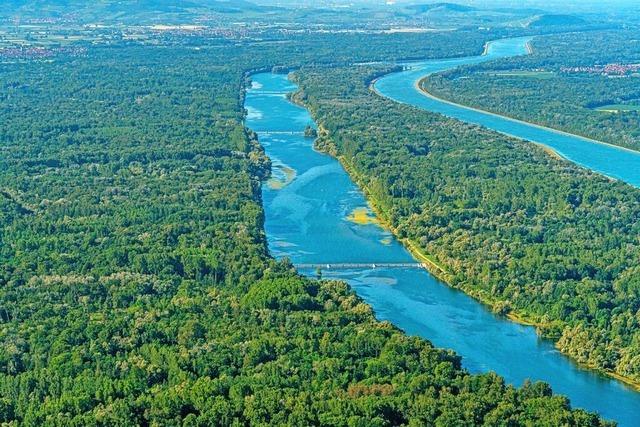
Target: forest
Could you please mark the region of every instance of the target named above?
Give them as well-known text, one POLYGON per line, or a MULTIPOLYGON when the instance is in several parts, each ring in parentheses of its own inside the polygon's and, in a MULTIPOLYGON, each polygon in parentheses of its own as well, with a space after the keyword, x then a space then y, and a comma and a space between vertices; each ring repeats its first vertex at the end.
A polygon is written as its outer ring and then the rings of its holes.
MULTIPOLYGON (((445 35, 368 38, 350 36, 303 40, 295 51, 280 43, 210 46, 141 46, 130 44, 91 48, 86 56, 0 66, 0 190, 0 424, 12 426, 62 425, 67 426, 145 425, 179 426, 310 425, 352 426, 433 425, 541 425, 595 426, 610 425, 595 415, 571 408, 569 401, 538 382, 515 388, 495 374, 471 375, 462 368, 460 357, 376 320, 369 308, 343 282, 310 280, 299 276, 288 261, 274 261, 267 252, 260 195, 261 182, 270 174, 270 163, 252 132, 244 127, 243 95, 249 70, 378 59, 399 55, 471 54, 482 49, 484 34, 454 33, 445 35), (334 54, 337 46, 350 46, 341 57, 334 54), (441 36, 460 50, 449 50, 441 36)), ((336 86, 362 97, 362 76, 354 74, 336 86)), ((624 283, 626 291, 635 292, 633 283, 624 283)), ((423 150, 421 140, 414 141, 416 151, 423 150)))
POLYGON ((495 312, 536 325, 543 335, 556 341, 558 348, 582 364, 619 375, 637 383, 640 379, 640 292, 637 261, 640 251, 637 237, 640 230, 640 190, 598 175, 548 154, 543 148, 384 99, 368 88, 369 82, 384 71, 384 67, 362 66, 330 69, 306 68, 294 74, 301 88, 295 98, 308 106, 314 117, 326 132, 318 141, 318 148, 338 156, 365 191, 383 219, 398 235, 431 257, 440 268, 433 271, 451 285, 492 306, 495 312))
POLYGON ((637 64, 640 59, 640 46, 637 41, 640 34, 636 29, 617 32, 608 31, 542 36, 534 38, 532 42, 533 54, 525 57, 511 58, 433 75, 424 81, 424 88, 436 96, 456 102, 628 148, 640 151, 640 93, 638 76, 632 73, 620 75, 606 75, 597 68, 609 64, 637 64))

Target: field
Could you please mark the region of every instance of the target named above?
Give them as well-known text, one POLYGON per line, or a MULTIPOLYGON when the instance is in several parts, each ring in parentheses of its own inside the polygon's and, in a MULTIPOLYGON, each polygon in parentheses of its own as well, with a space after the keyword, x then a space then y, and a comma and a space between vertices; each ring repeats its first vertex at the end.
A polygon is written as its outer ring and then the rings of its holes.
POLYGON ((635 111, 640 111, 640 105, 626 104, 611 104, 595 108, 596 111, 606 112, 611 113, 615 113, 635 111))

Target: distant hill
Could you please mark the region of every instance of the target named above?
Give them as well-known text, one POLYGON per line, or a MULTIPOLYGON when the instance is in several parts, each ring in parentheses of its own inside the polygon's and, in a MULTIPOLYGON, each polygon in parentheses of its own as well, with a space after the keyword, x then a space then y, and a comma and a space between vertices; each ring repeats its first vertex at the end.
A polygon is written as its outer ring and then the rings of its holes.
POLYGON ((159 19, 166 17, 176 18, 189 16, 195 13, 223 13, 236 14, 246 12, 257 12, 271 9, 267 7, 260 6, 245 0, 183 0, 179 1, 169 0, 98 0, 91 2, 84 0, 2 0, 0 4, 0 15, 53 16, 76 14, 85 19, 108 20, 112 18, 134 18, 155 17, 159 19))
POLYGON ((529 22, 528 27, 539 27, 558 26, 579 25, 587 22, 583 19, 574 15, 552 14, 546 14, 542 15, 539 15, 535 17, 529 22))
POLYGON ((546 13, 543 9, 529 8, 525 8, 503 7, 498 7, 500 8, 491 9, 492 11, 497 12, 510 14, 517 15, 542 15, 546 13))
POLYGON ((405 9, 410 10, 416 13, 425 13, 437 10, 440 11, 458 12, 461 13, 469 12, 477 10, 476 8, 469 6, 462 5, 453 3, 433 3, 431 4, 419 4, 406 6, 405 9))

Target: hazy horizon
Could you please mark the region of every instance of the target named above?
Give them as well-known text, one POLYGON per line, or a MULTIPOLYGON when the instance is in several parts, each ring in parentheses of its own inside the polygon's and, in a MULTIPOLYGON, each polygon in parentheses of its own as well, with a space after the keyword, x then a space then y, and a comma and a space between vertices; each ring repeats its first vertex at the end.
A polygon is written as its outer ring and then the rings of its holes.
POLYGON ((496 7, 507 8, 537 8, 557 11, 558 12, 567 11, 565 12, 588 10, 592 11, 600 9, 611 10, 612 7, 617 8, 638 8, 640 5, 635 0, 586 0, 582 1, 576 0, 467 0, 253 0, 254 3, 262 5, 297 6, 327 6, 332 5, 337 6, 358 5, 383 6, 421 4, 446 3, 453 3, 482 8, 492 8, 496 7))

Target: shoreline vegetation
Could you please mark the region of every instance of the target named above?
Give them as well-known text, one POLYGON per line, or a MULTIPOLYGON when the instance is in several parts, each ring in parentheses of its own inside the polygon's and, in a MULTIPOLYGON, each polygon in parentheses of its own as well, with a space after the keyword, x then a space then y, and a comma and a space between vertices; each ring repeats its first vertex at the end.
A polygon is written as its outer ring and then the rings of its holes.
MULTIPOLYGON (((420 84, 421 90, 440 101, 538 127, 573 136, 593 142, 631 151, 636 154, 640 151, 636 129, 638 121, 637 114, 640 109, 634 87, 635 76, 610 75, 604 76, 596 73, 562 72, 563 68, 589 68, 596 60, 594 50, 578 42, 579 50, 587 59, 578 59, 576 51, 569 56, 552 44, 559 41, 542 38, 536 44, 536 55, 532 56, 534 49, 531 43, 526 44, 528 55, 521 56, 508 63, 498 63, 494 66, 484 65, 473 66, 466 70, 435 73, 425 77, 420 84), (532 81, 511 79, 503 81, 495 77, 531 73, 543 73, 545 69, 549 76, 532 81), (514 92, 527 95, 513 99, 508 95, 514 92), (609 116, 603 113, 623 115, 621 117, 609 116)), ((623 51, 609 58, 610 62, 635 62, 635 54, 623 51)))
MULTIPOLYGON (((342 309, 346 308, 348 313, 365 313, 373 326, 390 334, 396 334, 391 338, 402 357, 411 357, 415 352, 408 345, 396 346, 402 340, 427 347, 434 353, 445 354, 457 364, 453 367, 461 372, 460 381, 466 382, 460 389, 463 394, 470 396, 471 402, 480 402, 498 415, 492 417, 488 415, 485 419, 489 422, 501 416, 500 410, 507 405, 514 408, 510 416, 511 420, 524 419, 543 420, 556 418, 558 413, 576 414, 570 423, 578 425, 609 426, 614 425, 612 421, 601 420, 599 415, 584 409, 572 406, 565 396, 554 393, 544 382, 526 382, 518 386, 506 383, 503 378, 494 373, 471 374, 461 365, 461 357, 450 350, 435 347, 429 340, 410 336, 389 322, 383 322, 376 318, 372 308, 353 292, 344 282, 324 280, 318 283, 321 289, 328 284, 335 287, 341 285, 347 292, 351 292, 350 297, 353 301, 349 307, 343 300, 338 304, 342 309), (491 407, 491 400, 484 396, 477 381, 488 384, 495 379, 505 391, 501 393, 509 399, 510 395, 516 396, 516 400, 501 406, 491 407), (530 395, 535 400, 535 404, 525 408, 520 416, 518 407, 527 405, 527 397, 520 398, 519 394, 526 396, 530 395), (542 410, 549 401, 549 406, 550 414, 542 410)), ((427 378, 431 392, 428 401, 418 400, 415 406, 423 408, 425 404, 431 407, 433 402, 438 409, 425 417, 418 415, 418 424, 433 424, 430 420, 435 416, 449 424, 462 422, 463 418, 445 417, 448 403, 441 403, 441 396, 447 397, 449 401, 457 398, 456 382, 450 382, 442 392, 434 392, 433 384, 437 384, 441 375, 436 370, 435 375, 428 372, 421 378, 427 378)), ((392 380, 380 385, 375 382, 371 384, 360 383, 348 386, 347 391, 349 398, 361 399, 370 394, 369 400, 377 396, 388 401, 403 392, 403 383, 399 383, 394 376, 392 380)), ((242 301, 257 301, 253 306, 264 311, 265 307, 261 299, 267 299, 272 303, 287 304, 290 298, 289 288, 283 289, 260 282, 252 287, 242 301)), ((425 351, 420 351, 420 365, 409 364, 398 358, 394 358, 393 363, 402 379, 409 378, 416 370, 411 366, 419 366, 422 370, 426 365, 424 359, 425 351)), ((353 219, 377 223, 382 217, 364 206, 352 211, 353 219)), ((409 392, 401 395, 406 397, 419 396, 421 386, 414 381, 409 392)), ((345 361, 353 368, 366 363, 359 354, 355 362, 345 361)), ((336 153, 327 152, 316 145, 315 140, 313 150, 336 158, 336 153)), ((405 424, 394 414, 394 419, 390 424, 405 424)), ((317 133, 326 136, 328 132, 320 125, 317 133)), ((289 97, 289 101, 306 108, 305 104, 289 97)), ((444 361, 440 359, 437 369, 445 369, 444 361)), ((364 327, 356 326, 360 333, 368 333, 364 327)), ((392 353, 383 350, 380 354, 390 355, 392 353)), ((304 281, 311 286, 317 281, 304 281)), ((335 363, 329 369, 336 370, 335 363)), ((494 387, 491 392, 500 391, 494 387)), ((374 363, 367 363, 370 368, 374 363)), ((411 410, 411 403, 406 406, 411 410)), ((566 416, 562 419, 572 419, 566 416)), ((324 337, 329 337, 325 332, 324 337)))
MULTIPOLYGON (((433 94, 425 86, 427 81, 431 74, 418 79, 413 86, 423 95, 434 100, 458 107, 477 112, 505 119, 511 121, 560 134, 578 138, 587 142, 605 145, 617 149, 637 154, 640 151, 626 147, 590 138, 583 135, 568 132, 548 126, 530 122, 506 115, 483 109, 469 106, 445 99, 433 94)), ((544 146, 549 150, 554 152, 563 159, 568 160, 562 154, 549 147, 544 146)), ((531 142, 540 145, 545 145, 541 143, 527 140, 527 142, 531 142)), ((518 139, 523 139, 516 136, 506 134, 509 136, 518 139)), ((383 96, 378 91, 374 89, 378 95, 383 96)), ((611 180, 616 178, 609 177, 611 180)))
MULTIPOLYGON (((419 261, 424 263, 428 266, 427 271, 449 287, 463 292, 490 309, 495 315, 501 315, 518 324, 535 327, 538 333, 546 324, 526 313, 515 311, 510 311, 504 314, 499 313, 495 310, 500 301, 487 295, 480 290, 467 287, 460 287, 450 284, 450 274, 444 266, 436 261, 416 243, 407 238, 400 238, 397 229, 389 222, 384 209, 365 184, 362 178, 344 156, 335 156, 363 192, 373 212, 378 218, 378 224, 390 231, 399 242, 419 261)), ((620 381, 640 392, 640 382, 613 372, 604 370, 597 367, 580 363, 566 353, 561 352, 574 363, 581 368, 596 372, 606 377, 610 377, 620 381)), ((545 337, 553 342, 556 349, 560 350, 557 345, 557 341, 545 337)))
MULTIPOLYGON (((498 117, 515 122, 525 124, 530 126, 560 134, 578 138, 588 142, 605 145, 613 148, 623 150, 636 154, 640 151, 625 146, 617 145, 603 141, 594 139, 580 134, 572 133, 548 126, 526 121, 518 118, 488 110, 483 109, 462 104, 442 98, 429 91, 425 86, 427 81, 431 74, 421 78, 415 82, 415 87, 420 93, 429 98, 454 106, 498 117)), ((559 153, 549 147, 546 148, 553 151, 564 159, 564 157, 559 153)), ((515 138, 522 139, 512 135, 508 135, 515 138)), ((376 94, 382 95, 376 90, 376 94)))
MULTIPOLYGON (((465 286, 459 287, 451 284, 451 275, 444 266, 436 261, 415 242, 407 238, 400 237, 397 229, 392 225, 387 216, 386 211, 365 184, 362 176, 356 171, 354 166, 343 156, 335 155, 328 151, 322 151, 338 160, 349 175, 363 192, 372 212, 376 215, 378 225, 391 232, 398 241, 411 253, 414 258, 428 266, 426 270, 444 284, 453 289, 463 292, 490 309, 496 315, 505 317, 514 322, 522 325, 535 327, 539 335, 540 329, 547 325, 529 314, 513 310, 506 313, 501 313, 496 310, 501 301, 491 297, 481 290, 465 286)), ((579 367, 599 374, 605 377, 613 378, 640 392, 640 382, 611 371, 578 362, 571 356, 561 351, 561 353, 579 367)), ((556 349, 560 350, 555 339, 542 337, 553 342, 556 349)), ((328 136, 323 126, 319 124, 319 128, 323 130, 319 135, 328 136)))
MULTIPOLYGON (((577 133, 572 133, 553 127, 520 119, 516 117, 490 110, 470 106, 452 101, 437 95, 427 89, 427 83, 430 76, 437 73, 431 73, 422 77, 415 82, 415 88, 424 95, 432 99, 454 106, 464 108, 469 110, 487 114, 520 123, 532 126, 540 129, 549 130, 560 134, 579 138, 586 141, 605 145, 634 153, 638 153, 639 151, 631 148, 591 138, 589 136, 577 133)), ((545 151, 549 154, 566 160, 563 155, 543 144, 531 141, 544 147, 545 151)), ((527 55, 531 55, 535 52, 531 41, 527 41, 525 47, 527 51, 527 55)), ((488 54, 491 44, 496 41, 490 41, 484 44, 483 57, 488 54)), ((380 76, 371 82, 370 86, 378 95, 382 96, 375 88, 375 82, 383 76, 380 76)))
MULTIPOLYGON (((391 232, 416 259, 423 262, 428 266, 427 270, 438 279, 449 287, 463 292, 490 309, 497 315, 502 315, 512 321, 522 325, 535 327, 539 335, 544 327, 549 326, 534 315, 510 308, 508 312, 501 312, 500 307, 504 302, 490 296, 484 291, 466 286, 455 286, 451 284, 450 274, 444 266, 437 262, 428 254, 423 251, 416 242, 400 237, 396 228, 392 226, 382 205, 364 183, 363 177, 356 171, 354 166, 343 156, 338 154, 336 150, 328 150, 315 147, 316 149, 336 158, 354 181, 363 192, 372 210, 379 220, 380 225, 391 232)), ((596 366, 579 362, 571 355, 561 350, 558 344, 558 340, 550 337, 545 337, 554 343, 554 347, 577 366, 582 368, 619 381, 630 387, 636 391, 640 392, 640 382, 611 370, 603 369, 596 366)), ((568 161, 562 155, 551 148, 535 142, 533 143, 539 147, 549 156, 559 161, 568 161)), ((378 96, 385 98, 375 87, 376 82, 385 75, 381 75, 369 81, 369 90, 373 92, 378 96)), ((319 132, 319 137, 326 137, 330 139, 329 133, 323 125, 314 117, 318 124, 319 132)), ((441 100, 420 89, 420 82, 429 76, 426 76, 416 81, 416 88, 428 96, 441 100)), ((312 111, 305 103, 292 96, 296 103, 312 111)), ((635 151, 603 142, 601 143, 625 150, 635 151)), ((605 177, 612 180, 616 182, 615 178, 605 177)), ((466 108, 471 108, 463 105, 459 106, 466 108)))
MULTIPOLYGON (((436 265, 437 270, 429 269, 429 272, 453 289, 458 289, 490 308, 495 314, 498 301, 480 290, 453 286, 442 273, 443 267, 428 261, 426 265, 436 265)), ((581 136, 531 123, 483 110, 467 106, 439 98, 431 94, 421 84, 427 79, 428 75, 416 81, 415 88, 428 97, 453 105, 484 113, 490 114, 534 126, 590 140, 581 136)), ((619 380, 640 393, 640 382, 612 371, 602 369, 596 366, 580 363, 571 356, 561 351, 569 359, 578 366, 599 373, 604 376, 619 380)), ((534 326, 538 332, 547 325, 529 314, 512 310, 502 315, 515 322, 527 326, 534 326)), ((431 261, 428 257, 418 250, 415 243, 398 237, 397 232, 386 220, 379 222, 389 229, 417 259, 431 261)), ((536 142, 532 142, 553 158, 560 161, 569 161, 561 153, 543 144, 536 142)), ((380 76, 370 82, 369 89, 379 96, 384 97, 375 87, 376 81, 385 76, 380 76)), ((369 201, 375 206, 374 199, 370 192, 366 191, 358 178, 357 183, 362 188, 369 201)), ((634 150, 600 141, 592 140, 592 141, 628 151, 638 152, 634 150)), ((554 341, 554 347, 560 351, 557 340, 546 338, 554 341)), ((350 171, 352 167, 345 167, 348 173, 353 176, 350 171)), ((491 42, 489 42, 484 46, 486 51, 491 42)), ((532 49, 529 42, 526 49, 532 49)), ((607 178, 616 181, 613 177, 604 176, 607 178)), ((373 209, 377 215, 379 210, 373 209)))

